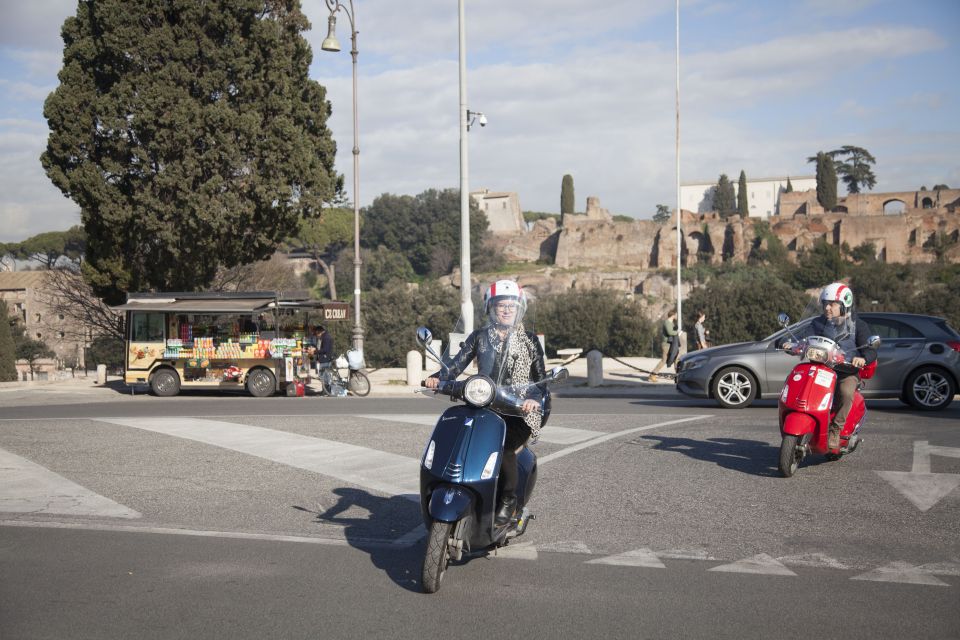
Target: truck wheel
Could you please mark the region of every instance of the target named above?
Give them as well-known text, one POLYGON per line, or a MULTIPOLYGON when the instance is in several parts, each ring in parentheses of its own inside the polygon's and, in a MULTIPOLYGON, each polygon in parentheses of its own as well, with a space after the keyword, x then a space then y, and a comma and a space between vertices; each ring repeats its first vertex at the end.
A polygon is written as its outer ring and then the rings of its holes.
POLYGON ((159 397, 166 397, 178 395, 180 388, 180 379, 178 374, 173 370, 164 368, 153 373, 150 377, 150 388, 152 393, 159 397))
POLYGON ((276 389, 276 379, 273 373, 263 368, 252 371, 248 376, 246 386, 249 393, 255 397, 268 397, 274 394, 276 389))

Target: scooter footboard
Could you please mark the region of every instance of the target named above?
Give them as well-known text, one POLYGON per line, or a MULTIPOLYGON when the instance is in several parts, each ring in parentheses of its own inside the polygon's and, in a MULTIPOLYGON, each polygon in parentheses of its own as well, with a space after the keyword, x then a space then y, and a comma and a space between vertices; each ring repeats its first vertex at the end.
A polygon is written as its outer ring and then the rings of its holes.
POLYGON ((474 498, 473 492, 465 488, 447 484, 442 484, 435 487, 431 495, 428 507, 428 514, 433 520, 445 522, 455 522, 463 518, 465 514, 472 513, 474 498))
POLYGON ((781 429, 782 435, 790 435, 801 436, 808 433, 812 433, 816 428, 816 420, 808 414, 801 412, 793 411, 785 415, 781 429))

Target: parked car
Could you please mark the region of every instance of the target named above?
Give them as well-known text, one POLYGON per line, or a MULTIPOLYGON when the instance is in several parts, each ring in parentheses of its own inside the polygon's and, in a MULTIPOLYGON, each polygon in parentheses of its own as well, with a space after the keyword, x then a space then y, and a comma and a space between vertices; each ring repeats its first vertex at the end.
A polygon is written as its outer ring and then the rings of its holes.
MULTIPOLYGON (((874 377, 864 382, 863 396, 867 398, 896 398, 920 410, 942 410, 951 403, 960 386, 960 334, 945 319, 931 316, 888 312, 864 312, 857 315, 870 325, 870 334, 881 336, 877 371, 874 377)), ((718 346, 685 354, 676 363, 676 387, 680 392, 693 397, 713 398, 724 408, 746 408, 757 398, 776 398, 781 391, 785 380, 798 359, 781 351, 782 344, 790 337, 785 328, 759 341, 718 346)), ((812 320, 808 318, 791 326, 794 331, 812 320)))

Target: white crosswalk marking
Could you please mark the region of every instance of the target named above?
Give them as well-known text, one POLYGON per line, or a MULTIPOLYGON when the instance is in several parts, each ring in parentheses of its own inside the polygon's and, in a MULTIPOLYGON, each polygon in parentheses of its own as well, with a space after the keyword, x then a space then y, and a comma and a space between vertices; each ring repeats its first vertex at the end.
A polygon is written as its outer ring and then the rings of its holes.
MULTIPOLYGON (((573 444, 591 439, 605 434, 605 432, 548 425, 540 434, 539 441, 544 443, 563 444, 573 444)), ((432 426, 436 424, 439 414, 394 414, 390 415, 378 414, 356 414, 358 418, 396 422, 426 426, 432 426)))
POLYGON ((654 552, 647 548, 638 549, 615 555, 592 560, 587 563, 592 564, 599 564, 653 568, 666 568, 663 562, 658 558, 654 552))
POLYGON ((751 557, 743 559, 736 562, 711 568, 709 571, 760 574, 790 576, 795 576, 796 574, 772 557, 764 553, 762 553, 751 557))
POLYGON ((890 582, 932 586, 950 586, 949 584, 940 580, 923 568, 904 562, 896 561, 850 579, 855 580, 890 582))
POLYGON ((140 518, 141 514, 136 511, 89 490, 37 464, 0 448, 0 512, 81 516, 95 516, 132 519, 140 518))
POLYGON ((179 418, 97 418, 102 422, 121 425, 191 440, 239 452, 317 473, 390 495, 400 495, 419 501, 419 460, 363 447, 276 430, 214 420, 183 417, 179 418))

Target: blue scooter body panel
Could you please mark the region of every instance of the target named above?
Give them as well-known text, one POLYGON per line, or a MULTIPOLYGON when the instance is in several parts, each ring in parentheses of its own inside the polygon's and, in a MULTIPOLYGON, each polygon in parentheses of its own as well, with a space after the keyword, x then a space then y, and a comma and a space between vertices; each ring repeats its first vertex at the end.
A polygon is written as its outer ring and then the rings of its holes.
POLYGON ((428 509, 429 513, 434 520, 453 523, 459 520, 472 511, 473 493, 466 488, 456 485, 439 484, 435 486, 431 496, 428 509))

